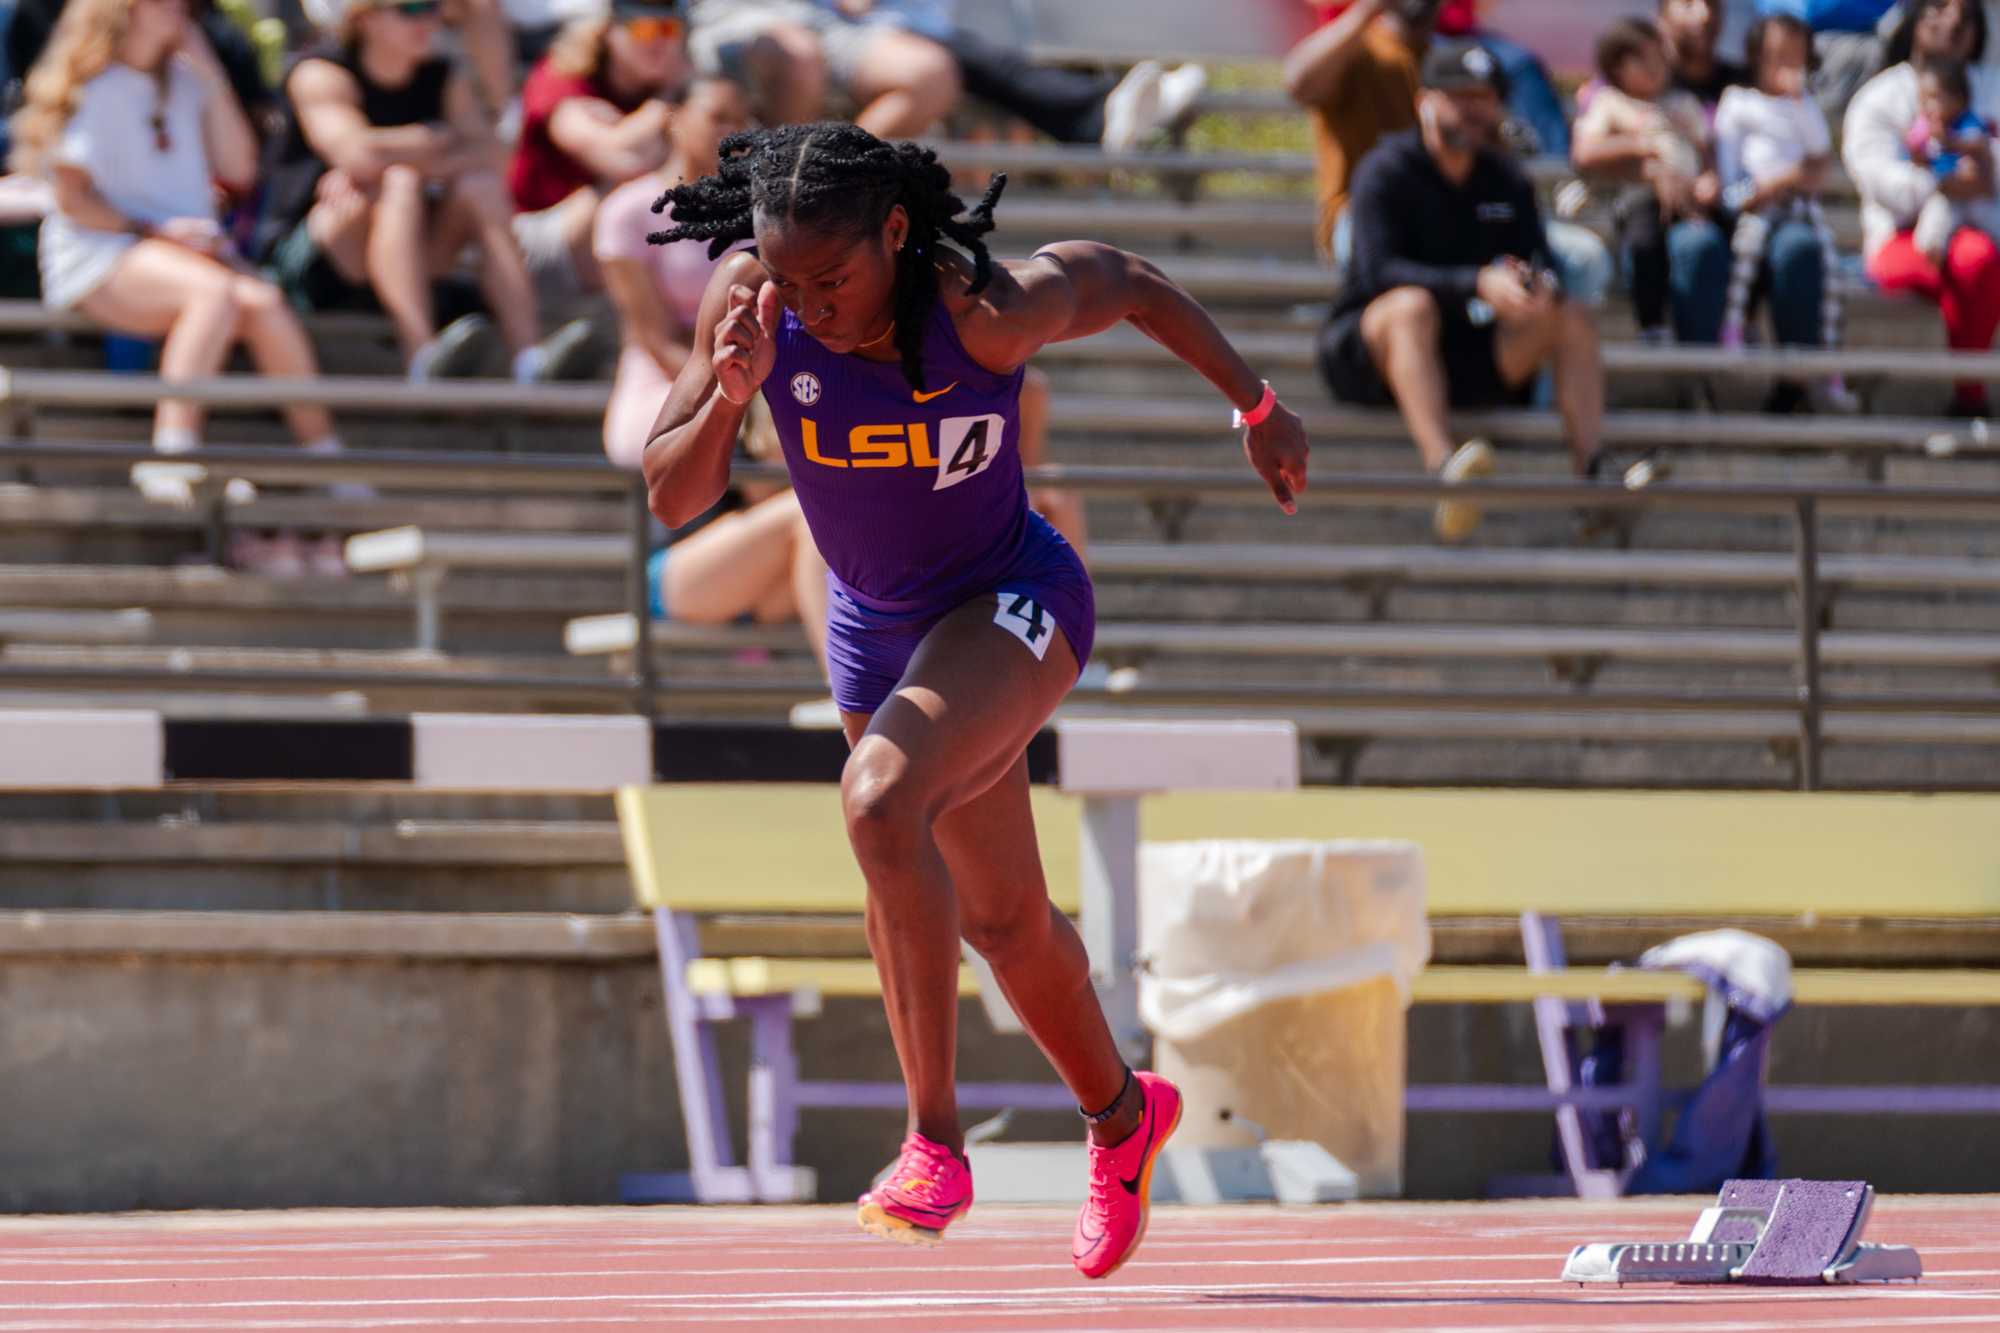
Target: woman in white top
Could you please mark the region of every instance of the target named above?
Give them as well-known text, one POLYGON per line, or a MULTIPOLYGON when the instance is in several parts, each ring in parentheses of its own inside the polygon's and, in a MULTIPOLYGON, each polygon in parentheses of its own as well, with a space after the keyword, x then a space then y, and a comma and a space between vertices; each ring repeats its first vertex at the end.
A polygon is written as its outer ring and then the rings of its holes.
MULTIPOLYGON (((1996 196, 1994 167, 1988 154, 1967 154, 1952 174, 1941 181, 1927 166, 1911 161, 1904 141, 1920 113, 1916 59, 1971 61, 1971 110, 1984 120, 2000 119, 2000 77, 1980 63, 1989 41, 1985 11, 1971 0, 1913 0, 1889 48, 1890 67, 1861 87, 1845 115, 1842 156, 1863 200, 1864 251, 1869 277, 1884 291, 1909 291, 1938 302, 1952 349, 1982 351, 1989 349, 2000 326, 2000 243, 1981 229, 1963 227, 1950 239, 1941 265, 1925 255, 1914 240, 1914 228, 1925 205, 1937 194, 1963 204, 1996 196)), ((1985 385, 1971 380, 1957 385, 1949 410, 1954 416, 1988 416, 1985 385)))
MULTIPOLYGON (((169 381, 219 374, 234 343, 242 341, 263 373, 310 377, 318 371, 310 342, 276 287, 246 272, 218 224, 214 181, 232 190, 248 189, 257 174, 257 140, 207 40, 190 20, 186 0, 69 0, 48 46, 27 77, 25 105, 14 119, 14 165, 50 177, 57 207, 42 225, 40 256, 45 304, 79 312, 119 332, 162 340, 159 373, 169 381)), ((186 400, 162 399, 155 414, 154 445, 163 454, 189 453, 201 444, 202 410, 186 400)), ((191 463, 140 465, 133 480, 156 499, 185 501, 202 472, 191 463)), ((298 440, 319 451, 339 449, 328 413, 320 406, 292 405, 285 415, 298 440)))

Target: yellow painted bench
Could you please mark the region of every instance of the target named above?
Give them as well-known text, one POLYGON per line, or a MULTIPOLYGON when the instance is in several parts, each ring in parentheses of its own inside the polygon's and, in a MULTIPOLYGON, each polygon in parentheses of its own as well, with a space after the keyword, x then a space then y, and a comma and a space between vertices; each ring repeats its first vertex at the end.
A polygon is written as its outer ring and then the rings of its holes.
MULTIPOLYGON (((1561 917, 1804 918, 2000 918, 2000 801, 1989 797, 1760 793, 1553 793, 1307 789, 1295 793, 1158 795, 1142 808, 1145 838, 1406 838, 1424 847, 1431 917, 1494 917, 1537 911, 1561 917)), ((820 783, 637 788, 619 798, 639 907, 686 913, 858 915, 866 892, 846 841, 836 789, 820 783), (667 829, 673 829, 672 875, 663 872, 667 829)), ((1625 1001, 1700 998, 1700 985, 1678 975, 1582 970, 1553 979, 1516 967, 1431 967, 1414 985, 1416 1003, 1522 1003, 1543 995, 1625 1001)), ((2000 969, 1904 970, 1801 969, 1793 975, 1801 1004, 2000 1004, 2000 969)), ((699 993, 741 996, 795 990, 834 995, 873 994, 872 964, 856 959, 702 959, 688 977, 699 993)), ((1033 795, 1051 898, 1072 917, 1079 912, 1076 799, 1041 787, 1033 795)))
MULTIPOLYGON (((2000 919, 2000 801, 1985 797, 1764 793, 1591 793, 1311 789, 1291 792, 1159 794, 1140 808, 1145 839, 1407 838, 1423 847, 1432 919, 1517 916, 1698 919, 2000 919)), ((745 784, 627 789, 617 799, 638 903, 659 921, 663 970, 705 1018, 750 1017, 773 1079, 796 1079, 778 1045, 777 1022, 817 1012, 822 998, 879 995, 874 963, 865 957, 701 956, 693 922, 714 916, 853 917, 862 913, 866 889, 846 842, 837 789, 830 785, 745 784)), ((1652 1006, 1702 1000, 1704 983, 1687 973, 1616 969, 1433 965, 1414 980, 1415 1003, 1652 1006)), ((2000 1006, 2000 969, 1881 969, 1801 968, 1792 972, 1796 1003, 1821 1006, 2000 1006)), ((1062 911, 1080 915, 1078 799, 1038 787, 1033 801, 1051 896, 1062 911)), ((1551 1087, 1412 1087, 1412 1109, 1552 1109, 1606 1101, 1553 1083, 1551 1087)), ((1777 1088, 1773 1106, 1850 1111, 1870 1106, 1866 1089, 1777 1088)), ((2000 1089, 1950 1088, 1916 1099, 1930 1109, 1975 1111, 2000 1089)), ((680 1077, 701 1082, 705 1031, 676 1029, 676 1061, 693 1052, 680 1077)), ((958 978, 961 998, 980 995, 979 977, 966 965, 958 978)), ((1028 1105, 1048 1090, 1016 1085, 1002 1090, 1028 1105)))

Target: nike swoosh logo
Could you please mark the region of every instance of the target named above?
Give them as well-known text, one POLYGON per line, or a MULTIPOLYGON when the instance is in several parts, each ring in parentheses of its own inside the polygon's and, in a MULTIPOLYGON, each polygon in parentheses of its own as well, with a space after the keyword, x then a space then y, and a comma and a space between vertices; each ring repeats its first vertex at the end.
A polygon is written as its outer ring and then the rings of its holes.
POLYGON ((1149 1157, 1152 1140, 1157 1127, 1157 1114, 1149 1107, 1146 1142, 1141 1154, 1139 1170, 1131 1180, 1120 1178, 1119 1183, 1130 1196, 1137 1197, 1140 1179, 1144 1173, 1145 1165, 1149 1157))
POLYGON ((957 387, 958 382, 954 381, 951 385, 939 390, 927 393, 913 390, 913 398, 916 403, 922 404, 948 393, 957 387))

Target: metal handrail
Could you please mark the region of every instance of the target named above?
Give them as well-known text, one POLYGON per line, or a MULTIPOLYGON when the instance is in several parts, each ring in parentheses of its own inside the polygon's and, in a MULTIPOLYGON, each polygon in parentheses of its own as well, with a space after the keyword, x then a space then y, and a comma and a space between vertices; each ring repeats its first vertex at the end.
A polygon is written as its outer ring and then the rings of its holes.
MULTIPOLYGON (((1449 487, 1423 476, 1335 475, 1318 479, 1299 500, 1308 507, 1433 504, 1446 493, 1494 508, 1582 507, 1633 512, 1660 510, 1789 514, 1794 521, 1799 683, 1791 703, 1799 718, 1799 786, 1813 791, 1822 784, 1822 719, 1828 703, 1820 673, 1820 588, 1818 521, 1825 514, 1986 515, 2000 509, 2000 488, 1887 487, 1860 483, 1688 483, 1636 490, 1588 483, 1506 479, 1449 487)), ((649 621, 643 568, 649 551, 645 484, 638 478, 596 459, 554 456, 468 455, 447 458, 409 451, 321 456, 279 449, 217 448, 196 456, 218 476, 243 476, 254 482, 322 485, 345 480, 395 488, 490 492, 558 489, 566 493, 616 493, 628 496, 634 572, 627 579, 628 609, 641 626, 649 621)), ((1183 501, 1220 497, 1236 502, 1268 502, 1263 482, 1245 469, 1178 469, 1055 464, 1028 471, 1029 484, 1092 494, 1183 501)), ((0 441, 0 465, 120 470, 158 456, 143 446, 108 444, 37 444, 0 441)), ((635 710, 651 715, 658 696, 658 679, 648 634, 639 634, 634 675, 620 683, 635 710)), ((736 470, 741 480, 784 482, 785 468, 757 463, 736 470)), ((1861 702, 1873 711, 1922 711, 1899 699, 1861 702)), ((208 501, 216 528, 226 520, 219 487, 208 501)), ((544 681, 559 690, 582 683, 544 681)), ((377 686, 399 683, 375 676, 377 686)))

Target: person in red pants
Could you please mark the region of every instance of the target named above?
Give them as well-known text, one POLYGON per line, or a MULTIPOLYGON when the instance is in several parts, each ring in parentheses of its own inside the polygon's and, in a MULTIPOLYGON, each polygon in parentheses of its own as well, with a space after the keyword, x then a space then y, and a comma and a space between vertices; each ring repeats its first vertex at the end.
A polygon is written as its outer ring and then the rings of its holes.
MULTIPOLYGON (((1863 198, 1864 249, 1869 277, 1881 290, 1913 292, 1938 304, 1953 350, 1987 351, 2000 327, 2000 242, 1981 228, 1961 227, 1952 237, 1940 263, 1925 254, 1914 241, 1915 221, 1926 203, 1937 193, 1960 203, 1995 197, 1995 170, 1989 154, 1967 154, 1955 170, 1941 180, 1927 166, 1910 161, 1904 140, 1919 114, 1918 65, 1930 60, 1981 61, 1989 36, 1983 8, 1969 0, 1914 0, 1889 46, 1889 66, 1856 93, 1845 117, 1843 159, 1863 198)), ((1972 110, 1985 121, 2000 116, 2000 83, 1983 67, 1972 70, 1972 110)), ((1985 384, 1967 380, 1956 385, 1949 410, 1953 416, 1986 417, 1989 410, 1985 384)))

